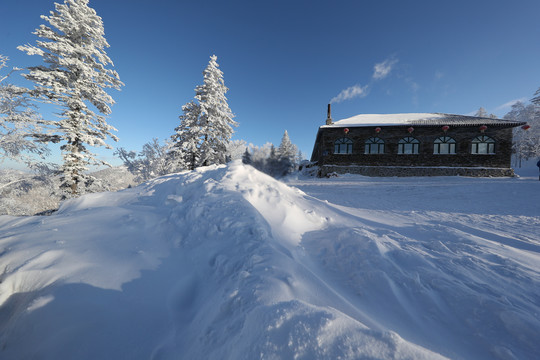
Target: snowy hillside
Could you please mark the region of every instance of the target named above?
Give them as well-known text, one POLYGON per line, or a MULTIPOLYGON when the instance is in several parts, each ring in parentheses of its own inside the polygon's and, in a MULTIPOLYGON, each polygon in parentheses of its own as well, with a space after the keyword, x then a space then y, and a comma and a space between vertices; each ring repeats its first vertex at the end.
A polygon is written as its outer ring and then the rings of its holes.
POLYGON ((537 359, 540 349, 540 181, 533 177, 505 179, 449 178, 371 178, 351 176, 327 179, 310 178, 280 182, 236 161, 228 166, 210 167, 164 177, 121 192, 93 194, 65 202, 57 214, 45 217, 0 217, 0 359, 490 359, 537 359))
MULTIPOLYGON (((58 208, 60 202, 63 194, 59 189, 61 181, 60 176, 56 175, 39 175, 32 173, 8 169, 0 169, 0 215, 30 215, 48 213, 54 211, 58 208)), ((114 191, 126 188, 135 184, 134 175, 128 172, 124 165, 119 167, 108 168, 90 173, 97 180, 88 188, 89 192, 93 192, 114 191)))

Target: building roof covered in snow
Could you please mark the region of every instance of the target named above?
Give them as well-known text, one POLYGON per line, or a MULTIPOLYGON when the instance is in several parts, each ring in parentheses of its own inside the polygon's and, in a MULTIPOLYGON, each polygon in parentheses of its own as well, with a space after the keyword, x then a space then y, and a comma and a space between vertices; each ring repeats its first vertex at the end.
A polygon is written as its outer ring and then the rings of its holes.
POLYGON ((501 119, 439 113, 406 113, 402 114, 361 114, 324 125, 320 128, 345 127, 358 127, 381 126, 410 126, 414 125, 419 126, 471 126, 480 125, 506 127, 514 127, 526 124, 525 122, 501 119))

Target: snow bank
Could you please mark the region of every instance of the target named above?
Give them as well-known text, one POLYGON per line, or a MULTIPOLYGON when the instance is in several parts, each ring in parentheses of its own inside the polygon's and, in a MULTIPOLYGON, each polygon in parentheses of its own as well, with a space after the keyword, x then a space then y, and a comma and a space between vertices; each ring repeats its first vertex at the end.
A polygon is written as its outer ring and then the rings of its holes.
MULTIPOLYGON (((411 180, 385 180, 377 185, 362 177, 298 180, 291 187, 238 162, 225 166, 214 166, 163 177, 122 192, 87 195, 64 203, 58 214, 48 217, 0 217, 0 357, 4 359, 28 358, 231 359, 405 359, 468 358, 532 359, 540 350, 536 340, 540 326, 539 265, 538 216, 524 210, 505 215, 443 211, 444 181, 431 183, 435 205, 407 211, 390 204, 407 200, 404 189, 411 189, 411 180)), ((516 183, 531 188, 534 183, 521 180, 491 181, 492 185, 509 195, 516 183)), ((466 179, 451 189, 460 189, 474 180, 466 179)), ((498 201, 509 206, 513 199, 499 196, 498 201)), ((468 193, 471 200, 480 195, 468 193)))

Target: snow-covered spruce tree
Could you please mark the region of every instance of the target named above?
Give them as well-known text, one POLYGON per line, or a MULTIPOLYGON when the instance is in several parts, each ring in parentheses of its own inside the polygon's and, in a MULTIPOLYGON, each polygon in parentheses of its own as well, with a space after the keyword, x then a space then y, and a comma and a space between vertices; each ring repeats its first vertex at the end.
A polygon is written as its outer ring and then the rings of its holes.
MULTIPOLYGON (((40 135, 42 130, 41 126, 43 122, 39 114, 37 113, 26 88, 7 83, 7 79, 12 73, 19 69, 15 68, 4 75, 0 74, 0 162, 6 159, 9 159, 25 163, 29 168, 34 168, 40 164, 32 155, 37 155, 43 158, 49 151, 45 144, 37 141, 40 135)), ((7 66, 8 58, 0 54, 0 71, 7 66)))
POLYGON ((201 137, 201 128, 199 124, 200 106, 192 100, 190 102, 182 106, 183 115, 179 116, 180 120, 180 125, 175 129, 175 133, 171 137, 171 146, 168 152, 168 157, 173 171, 179 171, 185 169, 194 170, 200 159, 200 154, 199 149, 201 137))
POLYGON ((222 164, 226 163, 227 155, 227 145, 231 138, 234 131, 232 127, 238 125, 233 119, 234 116, 227 102, 225 95, 228 90, 224 83, 223 77, 223 73, 219 68, 216 55, 212 55, 208 65, 203 72, 204 80, 202 85, 196 87, 196 93, 195 97, 199 104, 200 113, 199 118, 199 123, 201 134, 201 142, 199 148, 199 153, 198 166, 204 166, 214 164, 222 164))
POLYGON ((105 117, 111 113, 110 105, 114 104, 114 100, 104 89, 109 88, 119 89, 123 85, 116 71, 106 67, 113 64, 104 49, 110 47, 104 36, 104 29, 102 20, 88 4, 89 0, 65 0, 63 4, 55 3, 55 11, 51 11, 50 16, 41 16, 52 26, 42 25, 33 33, 43 40, 37 40, 37 46, 25 45, 18 48, 28 54, 42 56, 45 65, 30 67, 29 73, 23 76, 35 83, 33 95, 43 100, 61 107, 60 120, 55 122, 56 136, 49 139, 64 143, 61 147, 63 159, 63 164, 60 169, 62 176, 62 187, 70 189, 72 194, 83 192, 87 185, 93 181, 92 177, 86 174, 89 165, 110 165, 103 161, 96 159, 95 155, 87 149, 87 145, 111 148, 105 141, 109 137, 117 142, 117 138, 111 131, 117 130, 106 122, 105 117))
POLYGON ((275 176, 284 176, 291 173, 295 171, 297 166, 296 158, 298 151, 296 145, 292 144, 286 129, 277 150, 277 158, 276 167, 274 170, 275 176))
POLYGON ((289 134, 286 129, 284 133, 278 148, 278 153, 279 157, 289 159, 293 164, 296 163, 296 155, 298 152, 298 148, 292 142, 291 144, 291 139, 289 138, 289 134))

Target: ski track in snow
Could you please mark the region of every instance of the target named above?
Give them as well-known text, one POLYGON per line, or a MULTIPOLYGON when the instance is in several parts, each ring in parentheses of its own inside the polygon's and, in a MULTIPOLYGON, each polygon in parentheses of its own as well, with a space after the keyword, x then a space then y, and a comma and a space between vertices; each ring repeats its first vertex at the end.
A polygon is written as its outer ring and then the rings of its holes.
POLYGON ((228 166, 215 166, 167 176, 121 192, 89 195, 65 202, 57 214, 47 217, 0 217, 0 359, 34 358, 43 359, 73 358, 82 359, 410 359, 534 359, 540 352, 540 239, 540 197, 537 183, 524 179, 478 179, 456 178, 378 179, 349 176, 333 179, 289 179, 286 185, 236 161, 228 166))

